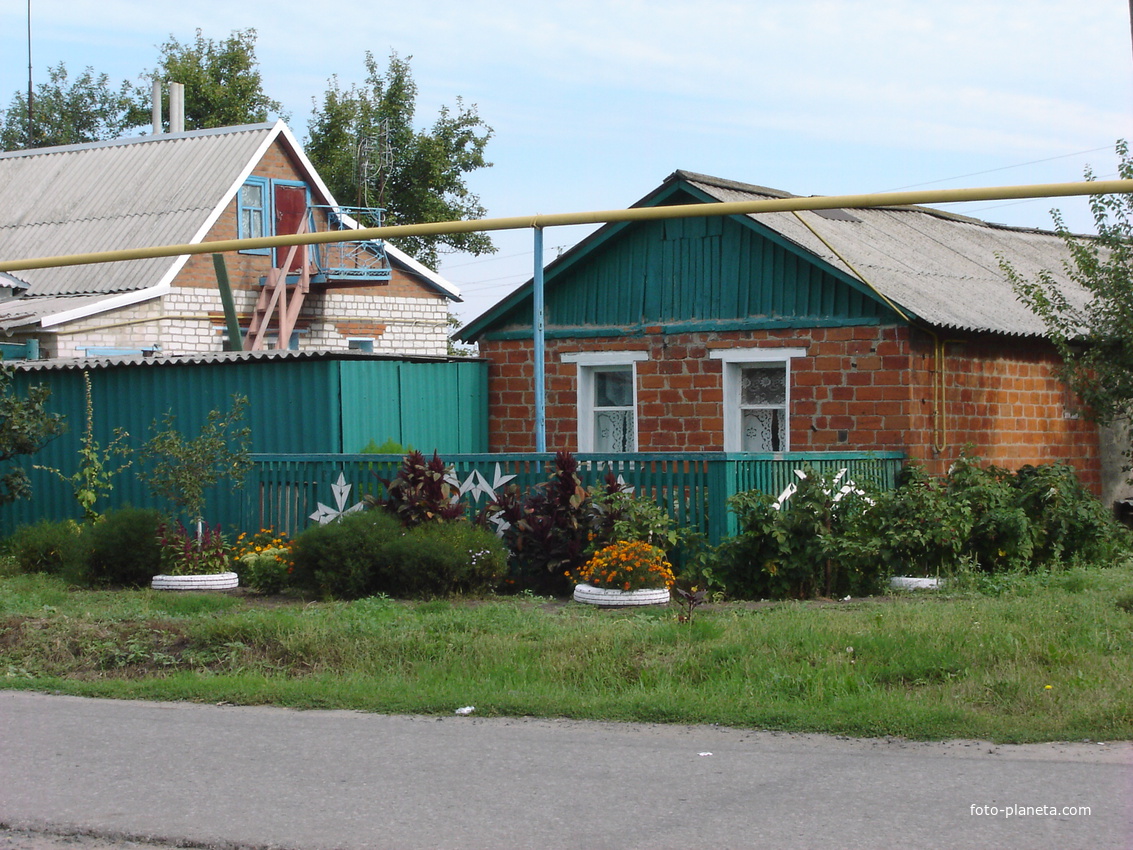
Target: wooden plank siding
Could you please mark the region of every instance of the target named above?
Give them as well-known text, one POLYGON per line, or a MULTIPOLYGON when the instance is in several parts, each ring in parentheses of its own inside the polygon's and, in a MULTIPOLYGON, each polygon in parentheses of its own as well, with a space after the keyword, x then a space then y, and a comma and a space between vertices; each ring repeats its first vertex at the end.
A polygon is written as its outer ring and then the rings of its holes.
MULTIPOLYGON (((578 263, 570 265, 560 274, 547 277, 546 324, 548 335, 566 334, 578 329, 639 329, 660 325, 712 323, 751 326, 772 322, 784 326, 875 324, 897 320, 895 315, 885 306, 836 275, 755 230, 751 222, 732 218, 702 218, 638 223, 625 227, 618 239, 606 242, 578 263)), ((484 337, 511 338, 530 336, 529 301, 508 312, 484 337)))

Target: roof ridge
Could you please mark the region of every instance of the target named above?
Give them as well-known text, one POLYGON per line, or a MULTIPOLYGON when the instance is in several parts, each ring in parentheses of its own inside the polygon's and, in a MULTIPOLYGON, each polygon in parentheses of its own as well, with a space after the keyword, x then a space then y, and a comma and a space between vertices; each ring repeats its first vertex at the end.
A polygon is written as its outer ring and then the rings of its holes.
POLYGON ((721 178, 701 173, 678 169, 671 177, 727 189, 733 189, 780 198, 788 198, 801 197, 785 191, 759 185, 721 178))
POLYGON ((269 131, 279 122, 272 121, 252 124, 194 130, 180 133, 166 133, 120 137, 92 142, 4 151, 0 151, 0 159, 9 159, 22 157, 41 156, 139 144, 200 138, 218 135, 269 131))

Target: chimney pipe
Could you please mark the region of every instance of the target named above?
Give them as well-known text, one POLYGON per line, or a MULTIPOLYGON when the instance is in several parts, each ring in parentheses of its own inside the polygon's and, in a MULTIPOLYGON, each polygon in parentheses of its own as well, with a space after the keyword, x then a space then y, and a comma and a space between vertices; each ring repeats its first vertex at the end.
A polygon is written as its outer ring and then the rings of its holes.
POLYGON ((184 88, 183 84, 170 82, 169 86, 170 92, 170 133, 181 133, 185 131, 184 88))
POLYGON ((163 130, 162 121, 162 93, 161 82, 155 79, 152 83, 151 89, 152 93, 151 117, 153 134, 158 135, 162 134, 163 130))

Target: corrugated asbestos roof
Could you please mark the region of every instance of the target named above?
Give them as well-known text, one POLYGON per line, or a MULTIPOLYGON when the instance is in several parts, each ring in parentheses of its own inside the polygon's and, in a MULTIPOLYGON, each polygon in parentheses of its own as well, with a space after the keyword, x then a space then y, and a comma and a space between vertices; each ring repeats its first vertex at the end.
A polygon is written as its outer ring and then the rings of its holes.
MULTIPOLYGON (((178 134, 127 138, 100 143, 0 153, 0 257, 17 259, 192 242, 273 130, 273 123, 178 134)), ((29 284, 28 296, 45 296, 120 293, 152 287, 179 261, 175 257, 117 263, 31 270, 17 274, 29 284)))
POLYGON ((208 352, 171 356, 118 355, 83 358, 66 358, 35 360, 9 361, 8 365, 17 370, 33 372, 68 370, 83 370, 125 366, 145 366, 196 365, 232 362, 340 360, 386 360, 410 362, 445 362, 458 359, 462 361, 476 358, 459 358, 442 356, 404 355, 386 355, 336 350, 272 350, 229 352, 208 352))
MULTIPOLYGON (((1051 272, 1063 285, 1070 302, 1080 306, 1087 301, 1087 293, 1064 276, 1063 265, 1068 255, 1063 241, 1052 232, 1007 227, 919 207, 850 209, 837 216, 810 211, 751 214, 750 218, 855 279, 863 279, 884 296, 930 325, 968 331, 983 331, 1017 335, 1043 335, 1044 324, 1018 300, 999 266, 999 256, 1006 258, 1023 277, 1033 280, 1043 269, 1051 272)), ((793 197, 787 193, 678 170, 669 180, 681 180, 721 202, 793 197)))
MULTIPOLYGON (((254 167, 256 154, 273 138, 282 137, 302 164, 321 203, 333 203, 333 198, 284 125, 278 122, 142 137, 129 137, 98 143, 0 153, 0 257, 11 260, 196 242, 203 237, 214 216, 228 203, 242 175, 254 167)), ((21 271, 14 276, 30 285, 21 299, 0 302, 0 330, 11 330, 69 310, 93 305, 108 295, 141 292, 171 278, 186 259, 173 257, 21 271)), ((459 288, 387 243, 387 253, 393 261, 446 297, 461 300, 459 288)))

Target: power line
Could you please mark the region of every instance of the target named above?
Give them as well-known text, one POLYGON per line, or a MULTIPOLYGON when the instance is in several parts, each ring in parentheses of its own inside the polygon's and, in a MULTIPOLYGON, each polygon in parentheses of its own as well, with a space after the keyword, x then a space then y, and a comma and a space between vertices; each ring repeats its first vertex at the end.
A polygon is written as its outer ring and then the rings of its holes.
MULTIPOLYGON (((960 179, 988 174, 1063 159, 1081 156, 1101 151, 1110 150, 1109 146, 1079 152, 1010 165, 926 182, 899 187, 884 191, 897 191, 942 183, 960 179)), ((1132 5, 1133 0, 1129 0, 1132 5)))

